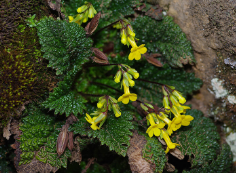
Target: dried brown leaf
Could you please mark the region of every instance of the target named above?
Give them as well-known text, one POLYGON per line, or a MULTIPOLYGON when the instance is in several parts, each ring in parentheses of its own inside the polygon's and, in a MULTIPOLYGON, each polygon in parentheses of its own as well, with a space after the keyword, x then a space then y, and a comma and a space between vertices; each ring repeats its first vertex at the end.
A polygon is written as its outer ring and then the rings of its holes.
POLYGON ((73 132, 69 132, 68 135, 68 142, 67 146, 70 151, 72 151, 72 150, 74 147, 73 134, 73 132))
POLYGON ((142 157, 142 150, 147 141, 146 140, 144 136, 138 135, 137 131, 136 133, 135 131, 134 134, 130 141, 130 146, 128 149, 127 153, 131 170, 132 172, 137 173, 153 173, 153 168, 152 170, 153 165, 148 162, 143 158, 142 157))
POLYGON ((184 156, 178 148, 174 148, 176 149, 172 149, 170 150, 170 154, 174 156, 180 160, 184 159, 184 156))
POLYGON ((64 153, 66 147, 68 142, 68 132, 69 124, 66 124, 62 127, 61 131, 58 136, 57 141, 57 152, 58 156, 59 156, 64 153))
POLYGON ((158 53, 147 55, 149 54, 145 53, 144 56, 148 62, 158 67, 162 67, 163 66, 161 62, 157 59, 154 57, 158 57, 162 55, 160 54, 156 54, 158 53))
POLYGON ((86 33, 88 35, 92 35, 93 33, 96 29, 98 25, 100 17, 101 17, 101 12, 98 12, 91 21, 89 25, 88 29, 86 33))

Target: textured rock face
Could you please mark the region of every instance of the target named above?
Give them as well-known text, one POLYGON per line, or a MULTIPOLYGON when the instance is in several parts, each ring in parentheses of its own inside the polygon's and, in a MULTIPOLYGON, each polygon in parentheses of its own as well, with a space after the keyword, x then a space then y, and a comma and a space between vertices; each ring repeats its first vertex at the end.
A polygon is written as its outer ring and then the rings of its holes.
POLYGON ((174 21, 178 24, 191 42, 193 47, 194 53, 197 63, 193 68, 195 72, 196 76, 202 79, 204 83, 202 89, 201 87, 200 93, 196 95, 192 102, 193 108, 197 108, 201 110, 206 114, 209 109, 210 104, 214 104, 215 100, 215 96, 209 92, 209 87, 211 90, 211 81, 215 76, 217 72, 216 70, 218 63, 217 52, 221 52, 227 56, 235 56, 236 48, 236 44, 233 38, 236 38, 236 33, 233 29, 236 25, 235 19, 236 1, 228 0, 184 0, 158 0, 159 5, 169 12, 166 13, 174 18, 174 21))

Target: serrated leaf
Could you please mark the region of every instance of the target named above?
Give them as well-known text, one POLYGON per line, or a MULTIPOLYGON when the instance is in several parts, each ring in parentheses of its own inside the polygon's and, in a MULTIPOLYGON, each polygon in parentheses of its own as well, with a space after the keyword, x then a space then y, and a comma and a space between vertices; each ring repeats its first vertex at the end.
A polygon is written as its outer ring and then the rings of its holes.
POLYGON ((213 162, 209 164, 203 168, 200 167, 200 168, 191 169, 190 171, 183 171, 183 173, 226 173, 230 172, 231 168, 232 160, 233 162, 233 155, 231 151, 230 146, 227 144, 223 144, 222 146, 221 153, 218 155, 216 160, 212 161, 213 162))
POLYGON ((21 156, 20 165, 24 166, 20 169, 24 169, 28 166, 24 164, 29 164, 28 167, 33 167, 34 164, 38 164, 38 162, 33 163, 32 160, 35 158, 40 161, 46 164, 50 164, 52 168, 53 166, 58 168, 63 167, 67 168, 67 158, 71 156, 71 152, 67 149, 58 159, 56 148, 56 144, 58 135, 63 124, 63 122, 55 123, 55 118, 50 116, 37 107, 32 107, 32 105, 28 111, 29 115, 22 119, 22 123, 20 127, 22 134, 19 139, 20 143, 20 148, 22 152, 21 156))
POLYGON ((74 71, 76 70, 68 72, 67 76, 65 76, 64 80, 59 83, 58 87, 54 89, 54 92, 50 93, 49 97, 46 101, 41 104, 44 106, 50 109, 50 110, 55 109, 55 114, 59 114, 58 113, 62 114, 65 113, 67 117, 68 116, 72 113, 75 115, 79 114, 77 113, 82 113, 84 109, 86 109, 85 105, 83 104, 87 102, 86 99, 81 96, 77 91, 73 90, 72 89, 72 85, 76 74, 74 71))
POLYGON ((84 29, 77 24, 73 22, 69 23, 64 20, 55 20, 52 18, 42 18, 37 25, 38 34, 40 43, 42 46, 41 51, 44 52, 43 58, 50 60, 49 61, 48 67, 51 67, 57 70, 56 75, 65 73, 75 67, 79 68, 82 64, 89 60, 86 59, 92 54, 90 49, 92 44, 92 40, 86 37, 84 29))
POLYGON ((88 135, 90 137, 96 138, 96 137, 100 140, 102 145, 104 144, 108 146, 111 151, 113 150, 119 154, 123 156, 125 156, 129 145, 129 141, 130 137, 132 134, 130 130, 134 128, 131 121, 129 120, 132 120, 132 112, 126 111, 122 111, 122 113, 121 117, 117 118, 113 115, 109 115, 106 121, 103 125, 101 129, 95 131, 90 128, 84 117, 81 117, 79 121, 75 123, 70 127, 70 131, 74 131, 74 134, 88 135))
POLYGON ((144 147, 142 152, 143 154, 143 158, 149 162, 155 165, 155 169, 154 172, 162 173, 166 162, 167 162, 166 155, 164 149, 163 149, 161 144, 158 140, 157 138, 151 138, 146 135, 146 138, 147 142, 144 147))
MULTIPOLYGON (((173 86, 184 95, 186 96, 188 94, 192 94, 192 92, 197 90, 201 88, 202 82, 199 78, 195 78, 194 73, 188 73, 182 69, 176 69, 172 68, 166 64, 162 68, 158 68, 154 66, 147 63, 142 63, 142 71, 140 71, 140 79, 146 79, 150 81, 156 82, 168 85, 173 86)), ((137 80, 136 79, 136 83, 135 87, 139 89, 137 91, 138 96, 145 100, 146 100, 159 105, 160 106, 162 106, 162 101, 163 95, 161 90, 161 86, 154 84, 137 80)))
POLYGON ((177 131, 175 133, 171 140, 176 143, 180 144, 179 148, 184 155, 189 155, 189 156, 193 155, 194 157, 189 160, 192 168, 200 167, 204 168, 205 167, 211 162, 215 160, 217 156, 217 152, 219 151, 220 147, 218 142, 219 142, 220 137, 217 131, 217 129, 213 122, 208 118, 204 117, 202 112, 198 110, 188 110, 185 115, 190 115, 194 117, 194 121, 191 121, 190 125, 186 127, 182 127, 177 131))
POLYGON ((142 17, 138 17, 131 23, 133 27, 137 37, 139 39, 138 44, 144 44, 147 48, 149 53, 161 53, 166 59, 169 64, 174 67, 183 67, 183 64, 187 64, 187 63, 191 64, 195 63, 195 59, 193 53, 190 41, 188 41, 185 35, 182 31, 178 25, 173 22, 173 17, 165 16, 162 21, 157 21, 147 16, 142 17))
POLYGON ((67 147, 63 154, 59 157, 58 158, 56 147, 57 139, 58 135, 60 132, 59 128, 61 128, 63 124, 64 123, 60 123, 55 125, 55 131, 47 138, 47 142, 39 151, 36 156, 36 159, 45 163, 49 163, 51 166, 59 168, 62 167, 67 168, 67 158, 72 156, 71 155, 71 154, 67 147))

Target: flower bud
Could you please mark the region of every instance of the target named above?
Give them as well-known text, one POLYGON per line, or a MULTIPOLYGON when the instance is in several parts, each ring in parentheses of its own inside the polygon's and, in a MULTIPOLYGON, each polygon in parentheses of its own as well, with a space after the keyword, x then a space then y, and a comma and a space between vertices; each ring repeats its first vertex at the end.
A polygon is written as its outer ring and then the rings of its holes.
POLYGON ((117 83, 119 83, 121 78, 121 74, 122 74, 121 70, 118 70, 114 78, 114 81, 117 83))
POLYGON ((71 16, 68 16, 69 20, 69 22, 71 22, 75 19, 71 16))
POLYGON ((121 43, 125 45, 127 44, 127 35, 124 29, 122 29, 121 32, 121 43))
POLYGON ((135 32, 134 34, 133 29, 131 25, 127 25, 128 27, 127 26, 128 30, 128 34, 132 37, 135 37, 135 32))
POLYGON ((186 100, 181 94, 181 93, 176 90, 175 89, 172 93, 173 95, 177 97, 180 103, 183 104, 187 101, 186 100))
POLYGON ((86 23, 88 20, 88 10, 87 10, 84 15, 83 22, 84 23, 86 23))
POLYGON ((127 72, 132 75, 133 75, 133 76, 136 80, 139 76, 139 73, 134 69, 133 68, 129 68, 127 72))
POLYGON ((91 18, 95 17, 94 16, 93 9, 90 7, 88 11, 90 11, 88 13, 88 17, 91 18))
POLYGON ((116 117, 122 116, 121 115, 120 109, 118 104, 112 104, 113 111, 116 117))
POLYGON ((169 101, 168 96, 164 96, 163 100, 163 104, 164 108, 170 110, 169 101))
POLYGON ((77 10, 78 13, 82 13, 83 12, 87 9, 87 5, 82 5, 84 6, 79 7, 77 10))
POLYGON ((97 106, 99 109, 100 107, 101 109, 106 102, 106 98, 101 99, 97 104, 97 106))

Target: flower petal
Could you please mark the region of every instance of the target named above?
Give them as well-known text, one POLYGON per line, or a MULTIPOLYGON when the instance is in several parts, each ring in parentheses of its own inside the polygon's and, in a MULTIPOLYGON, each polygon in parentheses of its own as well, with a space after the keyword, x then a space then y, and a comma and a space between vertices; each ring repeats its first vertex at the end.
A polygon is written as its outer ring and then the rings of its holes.
POLYGON ((194 118, 192 116, 188 115, 186 115, 184 119, 185 120, 192 121, 194 118))
POLYGON ((135 94, 131 93, 129 97, 130 100, 132 101, 136 101, 137 99, 137 94, 135 94))
POLYGON ((156 136, 160 136, 160 129, 158 128, 154 128, 153 130, 154 132, 155 137, 156 136))
POLYGON ((141 58, 141 54, 137 51, 136 51, 133 53, 134 55, 135 60, 140 60, 141 58))
POLYGON ((153 137, 154 132, 152 128, 148 133, 149 137, 153 137))
POLYGON ((143 54, 147 52, 147 48, 145 47, 141 48, 140 47, 139 51, 142 55, 143 54))
POLYGON ((129 60, 133 60, 135 57, 134 58, 134 53, 130 53, 128 58, 129 60))
POLYGON ((123 97, 122 103, 124 104, 128 104, 129 102, 129 97, 123 97))

